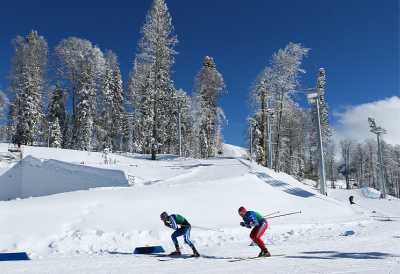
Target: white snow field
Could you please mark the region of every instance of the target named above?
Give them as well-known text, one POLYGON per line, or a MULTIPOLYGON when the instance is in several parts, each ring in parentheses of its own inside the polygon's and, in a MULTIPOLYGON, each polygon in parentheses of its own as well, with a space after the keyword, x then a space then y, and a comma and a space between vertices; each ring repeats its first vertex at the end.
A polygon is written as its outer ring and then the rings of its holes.
MULTIPOLYGON (((120 274, 133 273, 226 273, 230 274, 273 273, 346 273, 363 274, 400 273, 400 218, 386 218, 400 216, 400 200, 393 198, 383 200, 367 195, 370 191, 331 189, 328 197, 322 196, 314 189, 285 174, 277 174, 270 170, 251 163, 245 159, 245 152, 238 147, 226 146, 225 154, 218 158, 207 160, 186 159, 163 155, 159 161, 151 161, 140 155, 107 155, 107 165, 102 154, 68 150, 27 147, 23 147, 23 155, 28 162, 34 161, 36 167, 25 169, 23 179, 12 181, 8 175, 15 175, 19 168, 16 163, 3 160, 0 164, 0 192, 8 192, 4 196, 36 197, 0 201, 0 252, 27 252, 32 260, 28 261, 0 262, 0 273, 58 273, 116 273, 120 274), (169 236, 173 231, 162 225, 158 215, 165 210, 170 213, 180 213, 188 219, 193 226, 191 236, 203 258, 179 258, 163 261, 159 257, 151 255, 132 255, 133 249, 138 246, 161 245, 169 252, 174 248, 169 236), (301 214, 271 219, 264 238, 271 253, 276 256, 269 258, 231 262, 232 257, 249 257, 257 255, 259 251, 257 247, 249 245, 249 230, 239 226, 240 218, 237 213, 238 206, 243 206, 266 214, 276 211, 283 213, 302 210, 301 214), (12 190, 12 183, 24 186, 20 192, 12 190), (357 204, 350 206, 347 199, 352 194, 357 204), (67 192, 44 196, 48 193, 67 192)), ((8 146, 2 143, 0 152, 5 153, 8 146)), ((183 252, 190 254, 191 250, 185 245, 183 252)))

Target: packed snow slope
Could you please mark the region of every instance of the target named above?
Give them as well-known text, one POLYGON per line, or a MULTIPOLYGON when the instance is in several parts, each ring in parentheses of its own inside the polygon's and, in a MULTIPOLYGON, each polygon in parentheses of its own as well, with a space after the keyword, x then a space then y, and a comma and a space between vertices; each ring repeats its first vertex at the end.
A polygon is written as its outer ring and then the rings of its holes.
MULTIPOLYGON (((343 190, 333 192, 328 197, 322 196, 314 189, 285 174, 277 173, 249 162, 242 149, 229 145, 222 157, 206 160, 186 159, 165 155, 157 161, 151 161, 144 155, 119 155, 56 149, 23 147, 23 155, 44 161, 56 161, 93 168, 101 179, 105 171, 119 171, 133 186, 94 188, 46 196, 0 202, 0 252, 27 251, 33 260, 29 262, 16 262, 0 263, 1 273, 175 273, 184 269, 184 273, 398 273, 400 248, 399 222, 395 220, 387 221, 378 220, 370 215, 400 215, 400 202, 396 199, 387 200, 369 199, 356 191, 358 206, 350 206, 347 201, 349 193, 343 190), (183 214, 193 226, 191 236, 204 258, 160 262, 157 257, 130 255, 136 246, 161 245, 170 252, 172 248, 170 237, 171 231, 162 225, 158 217, 162 211, 183 214), (249 246, 248 230, 239 226, 240 219, 236 209, 242 205, 262 213, 299 211, 303 213, 286 217, 270 219, 265 239, 272 253, 283 256, 260 260, 240 262, 229 262, 229 256, 257 256, 258 248, 249 246), (350 272, 353 266, 357 267, 358 271, 350 272)), ((0 167, 4 176, 16 163, 3 163, 0 167)), ((184 252, 191 252, 185 247, 184 252)))

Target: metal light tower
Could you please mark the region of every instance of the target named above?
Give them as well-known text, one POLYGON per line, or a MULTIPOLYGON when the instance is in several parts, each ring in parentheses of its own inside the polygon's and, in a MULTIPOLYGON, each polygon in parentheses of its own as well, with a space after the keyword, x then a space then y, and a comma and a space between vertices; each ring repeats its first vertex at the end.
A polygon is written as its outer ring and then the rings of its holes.
POLYGON ((321 127, 320 108, 320 103, 319 94, 318 90, 313 89, 307 94, 307 98, 310 104, 315 104, 317 112, 317 120, 318 120, 317 124, 318 130, 317 128, 319 142, 320 160, 320 193, 324 195, 327 195, 326 186, 326 181, 325 164, 323 148, 322 133, 321 127))
POLYGON ((379 186, 380 184, 381 197, 384 198, 386 197, 386 190, 384 174, 384 165, 383 161, 381 143, 380 138, 381 140, 381 134, 386 134, 386 130, 383 128, 376 125, 375 119, 369 117, 368 120, 371 132, 377 135, 378 151, 378 159, 379 163, 378 174, 379 186))
POLYGON ((269 108, 268 101, 267 102, 267 125, 268 143, 268 166, 271 170, 272 168, 272 134, 270 118, 272 118, 273 114, 273 110, 269 108))
POLYGON ((179 157, 182 157, 182 134, 181 130, 182 132, 181 123, 181 104, 182 103, 178 102, 178 128, 179 144, 179 157))
POLYGON ((250 121, 250 159, 251 163, 253 159, 253 134, 255 123, 253 119, 249 119, 250 121))
POLYGON ((51 123, 49 123, 48 126, 48 147, 50 147, 50 141, 51 127, 51 123))

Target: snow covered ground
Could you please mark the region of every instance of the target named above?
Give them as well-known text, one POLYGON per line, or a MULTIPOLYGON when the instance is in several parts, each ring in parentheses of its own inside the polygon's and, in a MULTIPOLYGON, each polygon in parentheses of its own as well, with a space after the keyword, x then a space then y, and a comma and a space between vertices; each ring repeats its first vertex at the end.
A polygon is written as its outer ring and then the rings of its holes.
MULTIPOLYGON (((277 174, 270 170, 253 164, 246 160, 244 150, 233 146, 227 146, 223 157, 207 160, 184 159, 165 155, 158 161, 151 161, 141 155, 108 155, 107 165, 102 154, 67 150, 40 148, 24 148, 24 157, 30 156, 45 162, 50 159, 95 169, 99 179, 104 181, 104 187, 8 201, 0 201, 0 252, 27 251, 33 260, 24 262, 0 262, 0 273, 233 273, 355 273, 359 274, 386 273, 400 273, 400 219, 385 217, 390 216, 400 216, 400 201, 396 199, 371 199, 359 190, 346 191, 342 189, 330 190, 328 197, 321 196, 310 186, 304 184, 285 174, 277 174), (159 213, 164 210, 173 213, 182 213, 195 226, 213 229, 192 228, 192 238, 203 257, 162 261, 157 256, 131 255, 135 246, 162 245, 169 252, 173 248, 170 237, 172 231, 163 226, 159 219, 159 213), (258 254, 257 247, 249 246, 248 230, 239 226, 240 219, 236 209, 242 205, 266 214, 279 210, 283 213, 299 210, 303 213, 269 220, 270 226, 266 233, 265 239, 272 254, 281 255, 270 258, 235 262, 230 262, 230 257, 253 256, 258 254), (108 172, 123 175, 134 186, 113 186, 113 177, 102 176, 108 172), (350 195, 354 195, 357 205, 349 206, 348 199, 350 195)), ((5 175, 16 164, 1 162, 0 187, 5 175)), ((77 181, 87 177, 78 171, 75 175, 77 181)), ((54 182, 58 180, 57 169, 53 169, 54 182)), ((6 149, 7 145, 0 145, 0 150, 6 149)), ((191 252, 185 246, 184 252, 191 252)))

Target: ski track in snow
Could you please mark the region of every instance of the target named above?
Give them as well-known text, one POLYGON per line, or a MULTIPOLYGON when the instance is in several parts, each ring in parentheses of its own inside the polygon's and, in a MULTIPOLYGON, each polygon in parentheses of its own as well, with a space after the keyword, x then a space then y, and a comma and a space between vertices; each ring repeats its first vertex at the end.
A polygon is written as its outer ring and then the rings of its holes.
MULTIPOLYGON (((137 178, 137 185, 133 187, 119 187, 101 188, 64 193, 48 196, 0 202, 0 252, 27 251, 33 260, 22 262, 0 262, 0 274, 29 273, 113 273, 117 274, 128 273, 190 273, 197 274, 208 273, 256 274, 261 273, 354 274, 400 274, 400 220, 387 221, 370 216, 400 216, 400 202, 396 199, 386 200, 372 199, 360 191, 330 190, 329 197, 320 196, 316 190, 297 181, 291 177, 256 165, 242 158, 245 154, 240 148, 228 146, 229 154, 221 158, 205 160, 181 159, 170 156, 162 156, 163 160, 152 162, 141 156, 109 155, 116 161, 111 165, 103 165, 101 153, 92 153, 41 148, 26 148, 26 154, 44 160, 51 159, 73 163, 84 161, 86 165, 98 168, 120 170, 137 178), (164 209, 170 212, 183 213, 192 224, 222 230, 218 232, 193 228, 191 235, 203 258, 176 259, 160 262, 156 256, 131 255, 135 246, 162 244, 168 253, 172 248, 170 237, 171 231, 162 226, 157 216, 164 209), (229 259, 237 257, 251 257, 258 254, 258 247, 250 246, 249 231, 238 226, 239 219, 235 209, 240 205, 263 212, 302 210, 302 214, 271 220, 264 238, 272 254, 286 254, 284 256, 230 263, 229 259), (357 205, 350 207, 347 199, 350 194, 354 196, 357 205)), ((13 166, 1 163, 1 174, 13 166)), ((190 254, 190 249, 183 245, 183 252, 190 254)))

